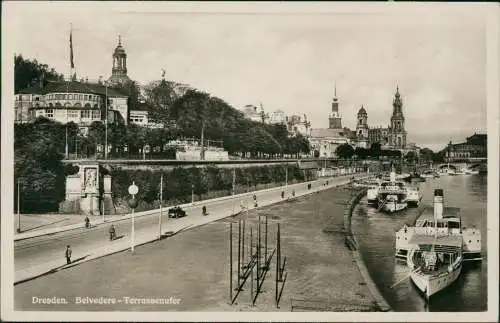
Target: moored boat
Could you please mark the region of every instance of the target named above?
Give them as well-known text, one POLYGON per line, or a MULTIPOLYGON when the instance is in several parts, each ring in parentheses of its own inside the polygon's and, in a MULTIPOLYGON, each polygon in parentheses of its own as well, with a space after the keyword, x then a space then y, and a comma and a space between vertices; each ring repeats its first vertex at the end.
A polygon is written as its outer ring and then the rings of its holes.
POLYGON ((377 186, 372 187, 367 190, 367 200, 368 204, 377 206, 380 209, 391 213, 402 210, 409 206, 418 206, 422 197, 418 188, 408 185, 402 181, 397 180, 394 170, 390 174, 389 180, 380 180, 377 186))
POLYGON ((440 177, 438 173, 436 171, 432 170, 428 170, 424 172, 420 175, 423 178, 438 178, 440 177))
POLYGON ((454 282, 460 274, 463 261, 476 260, 481 260, 481 236, 479 230, 463 228, 458 208, 444 208, 443 203, 443 193, 442 189, 435 189, 434 208, 431 213, 427 207, 417 220, 415 226, 403 226, 396 234, 396 257, 405 259, 410 270, 410 278, 417 287, 428 299, 454 282))

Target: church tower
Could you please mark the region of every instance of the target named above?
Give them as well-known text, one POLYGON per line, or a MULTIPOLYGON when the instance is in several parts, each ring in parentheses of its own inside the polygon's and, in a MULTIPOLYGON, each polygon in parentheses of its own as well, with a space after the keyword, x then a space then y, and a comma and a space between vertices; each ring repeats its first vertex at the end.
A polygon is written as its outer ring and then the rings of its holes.
POLYGON ((367 113, 363 106, 362 104, 362 106, 358 112, 357 117, 356 133, 357 145, 358 147, 368 149, 368 130, 367 117, 367 113))
POLYGON ((393 113, 391 118, 390 135, 390 140, 389 144, 394 148, 401 149, 406 147, 406 137, 407 133, 405 130, 405 120, 402 109, 403 105, 400 95, 399 91, 399 87, 397 87, 395 95, 393 102, 393 113))
POLYGON ((341 118, 338 107, 339 103, 338 104, 338 99, 336 95, 336 86, 335 84, 334 91, 334 97, 332 101, 332 110, 329 115, 329 128, 332 129, 342 129, 341 118))
POLYGON ((122 45, 121 41, 121 37, 119 35, 119 40, 118 45, 115 50, 112 56, 113 57, 113 61, 112 74, 109 80, 113 85, 117 85, 122 84, 130 80, 127 75, 127 60, 126 62, 127 57, 126 53, 122 45))

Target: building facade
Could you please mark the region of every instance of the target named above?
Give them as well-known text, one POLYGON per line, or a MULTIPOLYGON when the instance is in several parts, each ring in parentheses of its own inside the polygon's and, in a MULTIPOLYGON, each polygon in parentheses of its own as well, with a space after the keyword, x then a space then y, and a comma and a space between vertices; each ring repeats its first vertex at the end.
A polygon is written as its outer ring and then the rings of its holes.
POLYGON ((356 138, 356 146, 364 148, 370 148, 371 144, 375 143, 379 143, 383 149, 388 149, 406 151, 408 147, 407 142, 407 132, 405 128, 405 118, 403 112, 403 103, 399 91, 399 87, 397 87, 393 102, 393 111, 390 120, 390 125, 387 127, 369 127, 368 122, 368 115, 365 108, 362 106, 357 115, 356 138))
POLYGON ((284 111, 278 109, 278 110, 275 111, 270 113, 269 119, 269 123, 272 124, 285 124, 286 120, 286 116, 284 111))
POLYGON ((264 123, 267 118, 265 113, 261 104, 260 107, 259 107, 249 104, 250 105, 245 105, 241 110, 241 111, 244 115, 244 117, 255 122, 260 122, 264 123))
POLYGON ((336 85, 334 91, 334 96, 331 105, 331 111, 328 115, 329 122, 328 124, 328 128, 314 128, 310 130, 309 143, 310 141, 311 152, 314 157, 319 157, 332 158, 337 157, 336 152, 337 147, 343 144, 349 144, 350 141, 346 133, 346 129, 342 128, 341 116, 339 112, 339 101, 336 94, 336 85))
POLYGON ((122 122, 126 123, 128 116, 128 97, 115 89, 108 88, 101 84, 72 81, 59 81, 55 82, 47 81, 42 81, 18 92, 15 96, 16 122, 28 122, 33 120, 38 117, 44 117, 62 123, 74 122, 81 127, 88 127, 92 122, 106 120, 106 112, 113 115, 114 120, 118 115, 122 122))
POLYGON ((478 134, 474 133, 476 134, 466 138, 466 141, 462 143, 454 144, 450 141, 448 145, 445 149, 445 161, 448 162, 463 161, 472 158, 487 158, 487 134, 478 134))
POLYGON ((143 127, 152 128, 164 128, 164 124, 156 122, 151 119, 149 114, 151 108, 143 101, 138 104, 138 105, 134 110, 130 110, 130 114, 129 119, 131 124, 135 124, 143 127))
POLYGON ((83 130, 95 121, 122 122, 127 124, 129 117, 128 95, 117 87, 128 81, 126 62, 126 54, 119 38, 119 43, 113 54, 113 61, 112 74, 108 82, 103 83, 101 78, 96 82, 89 82, 88 79, 77 81, 75 75, 64 81, 52 81, 42 78, 37 82, 15 94, 15 123, 29 122, 38 117, 44 117, 62 123, 74 122, 83 130))
POLYGON ((307 117, 304 113, 303 118, 301 116, 297 115, 286 116, 285 119, 285 123, 287 127, 288 132, 291 136, 295 136, 299 134, 300 134, 306 137, 310 136, 310 123, 307 119, 307 117))

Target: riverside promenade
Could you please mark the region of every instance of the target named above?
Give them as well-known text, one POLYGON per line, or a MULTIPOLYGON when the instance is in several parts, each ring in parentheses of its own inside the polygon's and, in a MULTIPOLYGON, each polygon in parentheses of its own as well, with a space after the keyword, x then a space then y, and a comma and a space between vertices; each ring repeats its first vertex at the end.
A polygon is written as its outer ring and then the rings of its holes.
POLYGON ((284 312, 325 311, 384 311, 374 297, 350 250, 345 244, 344 211, 350 207, 352 199, 358 192, 348 186, 336 187, 348 183, 350 179, 337 179, 328 187, 320 186, 310 194, 303 194, 292 200, 252 209, 235 216, 221 219, 150 244, 137 248, 134 254, 122 252, 23 283, 15 286, 15 309, 20 310, 55 310, 49 305, 31 303, 31 295, 48 295, 65 299, 69 303, 56 307, 58 311, 196 311, 280 311, 284 312), (228 289, 229 285, 229 257, 228 252, 229 222, 233 222, 233 271, 236 267, 237 225, 238 220, 245 220, 247 227, 247 237, 250 226, 255 230, 259 215, 266 215, 269 221, 268 249, 276 246, 276 225, 280 222, 282 257, 286 257, 287 278, 279 306, 275 304, 275 256, 256 302, 252 306, 249 280, 234 304, 230 305, 228 289), (119 300, 129 297, 174 297, 180 301, 174 305, 140 304, 78 304, 72 300, 75 296, 108 297, 119 300))
MULTIPOLYGON (((15 236, 15 272, 14 283, 18 283, 75 266, 87 261, 129 249, 131 245, 130 241, 131 215, 117 216, 107 218, 106 224, 97 221, 91 229, 86 229, 80 224, 23 233, 15 236), (107 230, 110 222, 114 222, 118 229, 116 241, 108 241, 107 230), (63 257, 65 245, 71 245, 73 250, 72 264, 66 264, 63 257)), ((244 204, 253 210, 253 194, 257 195, 258 208, 282 201, 281 194, 285 187, 276 187, 271 189, 221 198, 182 206, 188 213, 188 217, 177 219, 167 219, 166 207, 163 213, 163 224, 160 230, 158 223, 160 214, 158 210, 139 212, 135 214, 135 246, 158 240, 160 236, 171 236, 186 230, 228 217, 240 211, 240 204, 244 204), (201 214, 201 205, 206 205, 209 213, 206 217, 201 214)), ((347 184, 353 175, 331 178, 323 178, 315 181, 291 185, 287 186, 287 196, 293 189, 297 197, 326 189, 335 186, 347 184), (306 188, 311 183, 311 189, 306 188)), ((367 174, 357 174, 357 179, 367 174)))

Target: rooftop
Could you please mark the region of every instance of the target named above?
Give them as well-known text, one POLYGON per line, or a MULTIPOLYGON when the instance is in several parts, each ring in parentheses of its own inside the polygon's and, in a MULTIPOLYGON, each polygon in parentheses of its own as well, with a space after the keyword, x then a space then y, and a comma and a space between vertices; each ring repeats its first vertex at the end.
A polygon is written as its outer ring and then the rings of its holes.
MULTIPOLYGON (((106 95, 106 88, 104 84, 92 83, 73 81, 45 81, 43 86, 38 82, 20 91, 15 94, 37 94, 60 93, 80 93, 93 94, 106 95)), ((129 97, 121 91, 115 88, 107 87, 107 95, 110 97, 122 97, 124 98, 129 97)))
POLYGON ((319 128, 315 129, 311 129, 310 135, 311 137, 315 137, 324 138, 324 137, 331 138, 345 138, 343 129, 338 129, 322 128, 319 128))

